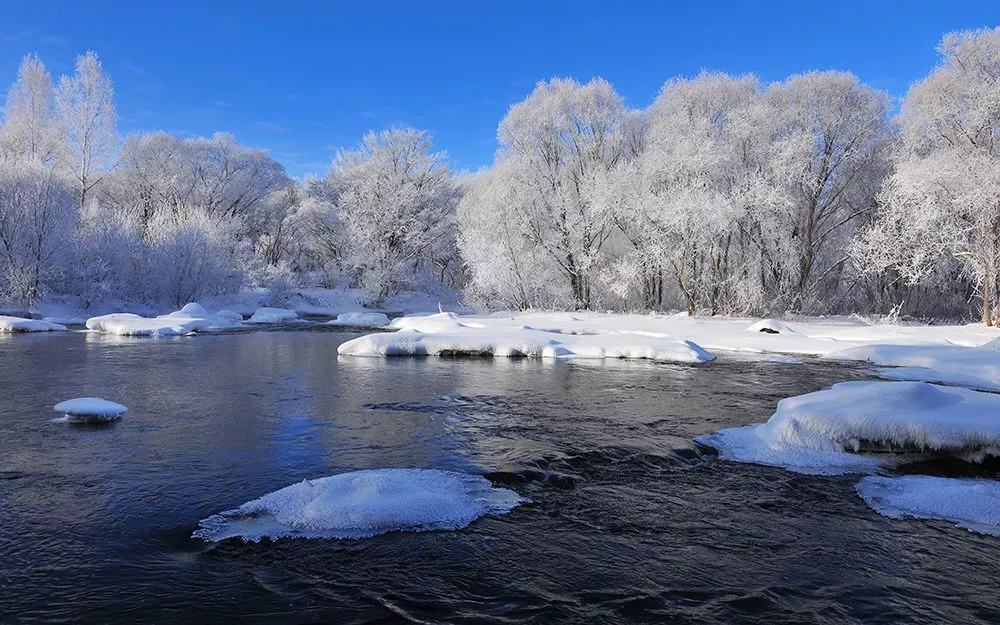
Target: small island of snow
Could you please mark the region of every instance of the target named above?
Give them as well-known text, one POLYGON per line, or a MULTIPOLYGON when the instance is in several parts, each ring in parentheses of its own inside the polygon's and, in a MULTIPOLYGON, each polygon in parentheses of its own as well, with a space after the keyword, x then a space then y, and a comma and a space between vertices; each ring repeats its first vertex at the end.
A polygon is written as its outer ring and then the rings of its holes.
POLYGON ((913 475, 896 477, 866 476, 856 486, 857 492, 872 509, 884 516, 895 519, 912 518, 946 520, 974 532, 996 536, 1000 536, 1000 482, 983 479, 963 479, 913 475))
POLYGON ((356 471, 297 483, 203 520, 193 536, 210 542, 238 537, 255 543, 263 538, 366 538, 393 531, 454 530, 464 528, 480 516, 506 513, 526 500, 511 490, 495 488, 484 477, 449 471, 426 469, 381 469, 356 471))
POLYGON ((91 397, 83 397, 64 401, 55 405, 54 410, 66 415, 70 422, 102 422, 115 420, 129 410, 124 405, 99 398, 91 397))

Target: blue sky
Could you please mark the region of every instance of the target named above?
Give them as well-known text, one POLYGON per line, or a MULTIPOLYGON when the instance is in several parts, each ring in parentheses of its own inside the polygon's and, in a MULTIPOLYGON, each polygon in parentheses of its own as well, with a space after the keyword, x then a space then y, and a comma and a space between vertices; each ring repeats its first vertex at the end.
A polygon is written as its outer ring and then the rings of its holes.
POLYGON ((599 75, 612 82, 631 107, 647 107, 667 78, 695 74, 702 68, 738 73, 754 72, 767 82, 812 69, 850 69, 866 82, 897 96, 938 62, 934 47, 944 32, 1000 24, 1000 1, 804 0, 685 2, 504 1, 336 2, 176 0, 159 2, 6 0, 0 21, 0 85, 11 84, 22 55, 37 51, 54 75, 71 71, 74 55, 93 48, 101 57, 114 82, 122 132, 165 130, 187 136, 205 136, 217 131, 233 132, 239 142, 268 150, 294 175, 325 172, 337 148, 355 146, 366 131, 402 124, 428 130, 456 170, 475 169, 492 162, 497 124, 510 105, 526 97, 537 80, 566 75, 584 81, 599 75))

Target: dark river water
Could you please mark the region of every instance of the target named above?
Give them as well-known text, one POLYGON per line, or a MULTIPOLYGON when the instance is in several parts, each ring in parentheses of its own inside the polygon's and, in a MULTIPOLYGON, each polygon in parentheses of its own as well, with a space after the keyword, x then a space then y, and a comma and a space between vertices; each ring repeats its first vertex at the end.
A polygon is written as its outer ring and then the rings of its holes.
POLYGON ((1000 617, 1000 541, 932 521, 894 521, 878 516, 853 492, 857 477, 809 477, 765 467, 723 462, 691 443, 692 436, 768 418, 779 399, 867 375, 862 369, 817 362, 798 365, 760 363, 724 356, 710 365, 688 366, 642 362, 562 363, 517 360, 379 359, 338 358, 336 346, 354 334, 301 331, 152 339, 111 339, 85 334, 0 336, 0 623, 417 623, 941 623, 996 622, 1000 617), (201 519, 306 478, 379 467, 425 467, 478 473, 533 500, 504 516, 483 518, 454 532, 398 533, 362 540, 297 540, 208 543, 189 538, 201 519), (110 427, 89 427, 53 422, 55 402, 89 394, 125 403, 131 411, 110 427))

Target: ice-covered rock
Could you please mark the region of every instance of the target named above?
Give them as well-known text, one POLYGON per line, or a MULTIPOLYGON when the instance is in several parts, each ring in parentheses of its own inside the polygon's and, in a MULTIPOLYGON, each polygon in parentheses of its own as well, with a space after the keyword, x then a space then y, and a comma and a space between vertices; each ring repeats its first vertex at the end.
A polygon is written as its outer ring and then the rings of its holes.
POLYGON ((883 516, 895 519, 912 518, 946 520, 974 532, 996 536, 1000 536, 1000 482, 983 479, 964 479, 911 475, 898 477, 866 476, 856 485, 857 492, 870 507, 883 516))
POLYGON ((483 477, 456 472, 428 469, 379 469, 356 471, 297 483, 203 520, 192 536, 209 541, 219 541, 236 537, 255 542, 265 538, 364 538, 395 531, 453 530, 463 528, 481 516, 506 513, 526 500, 511 490, 496 488, 483 477))
POLYGON ((67 326, 70 325, 83 325, 86 323, 86 319, 81 317, 68 317, 50 316, 48 317, 44 317, 43 320, 50 323, 67 326))
POLYGON ((363 327, 381 327, 388 326, 390 322, 388 316, 382 313, 372 312, 350 312, 339 314, 336 319, 327 322, 328 325, 363 327))
POLYGON ((65 325, 49 321, 7 316, 0 316, 0 332, 9 333, 62 331, 67 331, 65 325))
POLYGON ((278 323, 290 321, 297 318, 297 313, 292 310, 279 308, 265 307, 257 309, 247 322, 250 323, 278 323))
POLYGON ((780 400, 776 411, 765 424, 730 429, 697 438, 698 442, 715 447, 723 459, 779 466, 800 472, 830 474, 867 471, 896 462, 900 453, 920 454, 930 452, 945 453, 970 461, 981 461, 984 457, 1000 454, 1000 395, 916 382, 843 382, 825 390, 780 400))
POLYGON ((783 322, 777 319, 771 318, 764 319, 753 324, 746 329, 749 332, 757 332, 769 334, 800 334, 783 322))
POLYGON ((200 303, 189 303, 179 310, 152 318, 143 317, 130 313, 117 313, 90 318, 85 324, 88 329, 106 333, 124 336, 163 336, 180 335, 198 332, 231 328, 239 325, 242 318, 236 320, 230 315, 209 312, 200 303))
POLYGON ((215 316, 222 318, 235 323, 243 322, 243 317, 240 313, 230 310, 226 309, 223 309, 216 311, 215 316))
POLYGON ((664 336, 651 336, 635 333, 612 333, 592 335, 570 335, 526 327, 494 329, 467 325, 455 326, 455 322, 442 319, 435 322, 446 329, 435 328, 430 332, 414 329, 363 336, 341 344, 338 349, 338 354, 357 356, 453 356, 458 355, 504 357, 565 358, 597 359, 614 358, 648 359, 662 361, 698 363, 712 361, 714 356, 693 342, 664 336))
POLYGON ((118 418, 129 410, 123 405, 100 398, 90 397, 83 397, 64 401, 55 405, 54 410, 66 415, 70 421, 79 422, 99 422, 110 421, 118 418))

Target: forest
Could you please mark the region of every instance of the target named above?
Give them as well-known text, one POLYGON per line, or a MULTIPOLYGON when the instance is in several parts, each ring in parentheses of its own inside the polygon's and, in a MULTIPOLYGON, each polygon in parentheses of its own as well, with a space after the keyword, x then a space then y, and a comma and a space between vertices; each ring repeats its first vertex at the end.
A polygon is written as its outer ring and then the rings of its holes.
POLYGON ((459 294, 468 304, 491 309, 677 310, 708 315, 863 314, 1000 321, 1000 28, 947 34, 939 44, 940 61, 898 101, 846 71, 815 71, 767 84, 755 77, 705 71, 693 77, 668 79, 648 109, 630 109, 609 81, 556 78, 539 82, 525 100, 512 104, 497 128, 498 149, 493 164, 475 173, 455 173, 427 130, 397 127, 368 133, 358 145, 338 151, 324 177, 294 179, 264 150, 243 146, 229 133, 189 139, 162 132, 120 136, 112 81, 93 51, 77 57, 74 73, 54 80, 39 57, 26 56, 7 95, 0 127, 0 304, 26 307, 51 298, 73 299, 84 311, 105 304, 171 306, 244 289, 364 288, 373 307, 401 290, 459 294))

